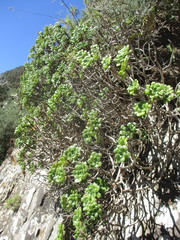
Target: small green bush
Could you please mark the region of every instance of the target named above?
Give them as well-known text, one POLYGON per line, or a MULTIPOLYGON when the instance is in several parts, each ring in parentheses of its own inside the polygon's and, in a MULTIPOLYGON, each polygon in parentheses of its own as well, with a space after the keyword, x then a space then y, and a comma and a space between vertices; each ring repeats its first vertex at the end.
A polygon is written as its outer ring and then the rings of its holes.
POLYGON ((9 209, 14 210, 12 211, 17 212, 20 206, 21 202, 21 196, 17 194, 15 196, 6 200, 5 205, 6 208, 9 209))

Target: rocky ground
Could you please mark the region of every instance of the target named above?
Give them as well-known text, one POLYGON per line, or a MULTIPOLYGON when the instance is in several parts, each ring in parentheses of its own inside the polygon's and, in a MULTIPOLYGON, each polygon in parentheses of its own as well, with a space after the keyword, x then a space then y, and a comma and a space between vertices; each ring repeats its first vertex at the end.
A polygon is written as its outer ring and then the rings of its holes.
POLYGON ((49 186, 46 180, 46 171, 38 171, 34 174, 28 173, 30 172, 23 173, 20 166, 16 162, 15 160, 18 150, 14 150, 11 155, 6 159, 0 167, 0 236, 0 240, 36 240, 34 239, 43 240, 55 240, 57 236, 58 226, 62 219, 57 216, 55 210, 55 206, 56 202, 50 194, 49 191, 49 186), (15 201, 8 205, 8 199, 14 199, 15 196, 21 196, 19 203, 15 201), (12 210, 16 207, 19 209, 12 210), (13 205, 19 205, 18 207, 13 205))

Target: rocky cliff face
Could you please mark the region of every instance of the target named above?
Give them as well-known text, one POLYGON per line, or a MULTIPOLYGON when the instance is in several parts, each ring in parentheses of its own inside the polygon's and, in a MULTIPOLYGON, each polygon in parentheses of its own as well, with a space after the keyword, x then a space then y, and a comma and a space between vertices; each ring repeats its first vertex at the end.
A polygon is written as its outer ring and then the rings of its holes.
POLYGON ((57 210, 55 211, 56 200, 52 197, 49 190, 49 186, 46 180, 46 175, 47 175, 45 171, 37 171, 36 173, 32 174, 28 172, 23 173, 20 166, 16 162, 16 156, 18 150, 14 150, 11 155, 4 161, 0 168, 0 204, 1 202, 0 211, 0 240, 36 240, 34 239, 43 240, 55 240, 57 236, 58 229, 58 225, 61 221, 61 218, 56 214, 57 210), (22 197, 18 201, 14 199, 18 196, 22 197))
MULTIPOLYGON (((36 173, 32 174, 28 172, 23 173, 20 166, 17 163, 17 159, 18 149, 14 149, 10 156, 6 159, 0 167, 0 240, 55 240, 58 232, 58 225, 62 222, 62 218, 60 214, 60 210, 56 207, 59 200, 51 194, 50 186, 47 181, 47 172, 44 170, 38 170, 36 173), (19 199, 16 199, 17 195, 19 199)), ((150 200, 149 198, 146 210, 148 219, 149 212, 155 212, 153 221, 156 222, 155 239, 161 240, 164 239, 168 240, 173 239, 180 239, 180 198, 178 198, 172 203, 165 206, 156 198, 149 195, 156 203, 152 202, 149 206, 150 200), (153 210, 152 205, 157 208, 153 210)), ((129 239, 153 239, 151 238, 146 238, 142 237, 143 232, 141 228, 139 228, 136 233, 136 237, 129 239)), ((127 230, 127 239, 128 239, 133 230, 133 226, 130 226, 127 230)), ((147 233, 148 229, 146 229, 146 237, 147 233)), ((119 240, 118 238, 113 240, 119 240)))

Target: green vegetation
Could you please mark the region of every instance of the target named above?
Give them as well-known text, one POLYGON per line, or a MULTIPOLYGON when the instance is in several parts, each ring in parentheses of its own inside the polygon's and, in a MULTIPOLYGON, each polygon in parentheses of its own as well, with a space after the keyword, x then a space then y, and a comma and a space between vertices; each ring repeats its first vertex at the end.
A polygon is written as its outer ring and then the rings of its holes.
POLYGON ((15 137, 14 132, 15 129, 17 125, 19 111, 18 100, 18 90, 20 80, 20 76, 21 76, 24 70, 24 67, 19 67, 15 69, 14 70, 8 71, 2 74, 0 74, 0 163, 3 161, 6 155, 8 148, 12 146, 12 144, 11 139, 15 137))
POLYGON ((56 239, 57 240, 64 240, 65 238, 64 239, 65 233, 65 228, 64 224, 59 224, 58 235, 56 239))
POLYGON ((5 202, 5 207, 8 209, 10 209, 14 211, 15 212, 17 212, 20 206, 21 202, 21 196, 20 196, 17 194, 15 195, 11 198, 7 199, 5 202))
POLYGON ((127 90, 130 95, 134 95, 138 94, 138 90, 140 86, 138 82, 138 80, 133 80, 129 86, 128 86, 127 90))
POLYGON ((137 201, 150 189, 173 176, 175 183, 177 179, 177 156, 178 142, 177 138, 179 99, 178 74, 179 42, 175 34, 178 28, 178 1, 168 1, 160 5, 155 1, 110 1, 102 0, 93 5, 91 1, 86 1, 87 7, 82 18, 77 22, 68 18, 63 25, 59 23, 45 27, 44 31, 40 32, 29 56, 32 61, 25 66, 25 72, 22 78, 20 91, 22 114, 15 132, 18 136, 17 143, 22 149, 19 160, 22 168, 36 169, 40 167, 49 169, 48 178, 54 189, 62 192, 60 204, 64 212, 64 222, 59 226, 58 239, 75 239, 82 240, 92 239, 96 234, 100 237, 112 235, 116 239, 124 239, 125 219, 129 217, 129 212, 135 209, 140 226, 144 219, 142 213, 143 203, 137 201), (122 221, 116 222, 120 213, 122 221), (167 30, 169 35, 166 40, 167 30))

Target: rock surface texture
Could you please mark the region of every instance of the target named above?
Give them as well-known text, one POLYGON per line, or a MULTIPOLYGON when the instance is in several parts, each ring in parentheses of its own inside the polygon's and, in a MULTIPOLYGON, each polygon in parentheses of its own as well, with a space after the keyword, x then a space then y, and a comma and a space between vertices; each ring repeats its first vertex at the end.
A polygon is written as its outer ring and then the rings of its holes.
POLYGON ((0 240, 36 240, 34 239, 43 240, 55 240, 57 236, 58 228, 58 224, 62 221, 60 217, 56 215, 55 207, 56 203, 51 195, 50 197, 49 185, 46 180, 47 175, 45 171, 38 171, 34 174, 28 173, 29 172, 23 173, 20 166, 14 162, 16 156, 17 150, 14 150, 11 155, 6 159, 0 167, 0 235, 0 240), (18 209, 14 212, 9 206, 7 209, 7 200, 12 198, 17 195, 21 197, 20 205, 18 209))
MULTIPOLYGON (((23 173, 20 166, 16 162, 18 150, 14 149, 10 156, 6 159, 0 167, 0 240, 56 240, 58 229, 58 225, 62 222, 62 218, 60 214, 60 209, 56 208, 58 201, 52 194, 50 190, 50 186, 47 181, 47 172, 44 170, 38 170, 36 173, 32 174, 28 172, 23 173), (8 199, 13 199, 13 196, 21 196, 19 204, 17 207, 16 211, 12 209, 14 204, 18 204, 14 202, 11 206, 7 206, 8 199)), ((139 240, 143 239, 172 240, 170 239, 176 240, 180 239, 180 198, 176 198, 174 202, 165 206, 156 198, 155 200, 151 193, 145 207, 148 220, 154 222, 156 226, 154 229, 156 238, 150 238, 142 237, 143 232, 141 228, 136 229, 136 233, 134 238, 132 238, 132 233, 136 227, 136 225, 130 225, 127 230, 126 239, 133 239, 139 240), (154 219, 149 219, 148 215, 152 215, 154 211, 154 219), (153 205, 157 209, 152 209, 153 205), (131 238, 129 237, 131 232, 131 238), (153 199, 151 203, 151 199, 153 199)), ((148 230, 146 227, 146 235, 148 230)), ((117 240, 121 239, 113 239, 117 240)))

